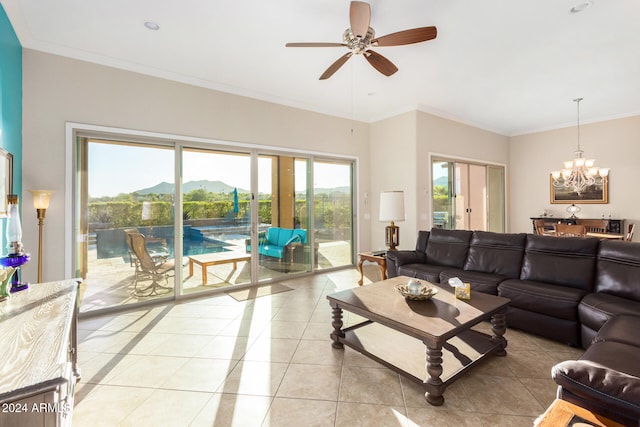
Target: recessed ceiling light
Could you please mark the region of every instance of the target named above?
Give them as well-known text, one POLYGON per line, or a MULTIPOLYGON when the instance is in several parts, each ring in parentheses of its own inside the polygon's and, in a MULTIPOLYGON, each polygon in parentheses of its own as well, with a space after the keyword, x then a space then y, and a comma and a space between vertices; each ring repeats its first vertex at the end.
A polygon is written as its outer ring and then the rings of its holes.
POLYGON ((571 8, 569 12, 574 14, 577 13, 581 12, 590 7, 593 5, 593 1, 589 1, 575 5, 571 8))
POLYGON ((144 25, 147 29, 155 31, 159 30, 160 26, 156 22, 152 21, 146 21, 144 24, 144 25))

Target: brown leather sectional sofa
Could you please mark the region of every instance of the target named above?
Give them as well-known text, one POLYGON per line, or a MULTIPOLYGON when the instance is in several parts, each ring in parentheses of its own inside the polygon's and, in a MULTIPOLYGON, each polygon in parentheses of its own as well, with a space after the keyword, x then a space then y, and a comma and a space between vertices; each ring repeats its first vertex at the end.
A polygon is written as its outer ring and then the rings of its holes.
POLYGON ((507 326, 587 349, 579 361, 567 361, 555 366, 553 376, 559 386, 558 396, 588 408, 626 425, 640 425, 640 243, 601 240, 593 238, 541 236, 521 233, 517 234, 459 230, 433 229, 429 231, 420 231, 415 251, 388 251, 387 256, 387 276, 405 275, 436 283, 446 283, 450 277, 458 277, 464 282, 470 282, 472 291, 496 294, 511 299, 507 315, 507 326))

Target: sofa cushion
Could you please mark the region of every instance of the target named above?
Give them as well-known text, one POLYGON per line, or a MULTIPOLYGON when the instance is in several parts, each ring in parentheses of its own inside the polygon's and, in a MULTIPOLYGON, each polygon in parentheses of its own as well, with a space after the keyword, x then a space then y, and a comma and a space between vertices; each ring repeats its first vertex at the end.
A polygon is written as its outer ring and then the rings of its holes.
MULTIPOLYGON (((559 397, 564 398, 566 390, 576 397, 579 402, 589 406, 588 408, 612 419, 637 419, 640 412, 640 364, 638 364, 638 347, 616 342, 596 342, 587 349, 578 361, 571 360, 562 362, 552 367, 552 377, 561 388, 559 392, 559 397)), ((568 400, 573 400, 570 395, 568 400)))
POLYGON ((541 282, 591 291, 594 286, 596 262, 596 255, 599 242, 598 238, 566 237, 561 238, 550 236, 527 235, 527 240, 523 264, 520 276, 522 280, 541 282))
POLYGON ((507 309, 506 322, 509 329, 515 328, 573 346, 581 346, 580 326, 578 320, 567 320, 533 311, 523 309, 509 305, 507 309))
POLYGON ((640 316, 626 315, 619 315, 607 321, 598 332, 594 342, 609 341, 618 342, 631 345, 638 347, 638 351, 640 354, 640 334, 638 334, 638 330, 640 327, 640 316))
POLYGON ((615 295, 640 302, 640 243, 636 243, 619 241, 603 241, 600 245, 598 253, 596 280, 596 291, 615 295))
POLYGON ((398 267, 397 271, 398 275, 402 275, 410 277, 414 277, 423 280, 433 283, 439 283, 439 279, 441 271, 445 268, 444 266, 427 264, 406 264, 398 267))
POLYGON ((426 254, 426 250, 430 234, 430 231, 420 230, 418 234, 418 237, 416 241, 416 246, 415 250, 426 254))
POLYGON ((288 241, 294 236, 293 231, 293 229, 289 229, 281 228, 279 231, 277 239, 274 243, 275 244, 282 247, 286 246, 288 241))
POLYGON ((267 242, 273 245, 278 245, 278 241, 281 229, 280 227, 270 227, 267 229, 266 236, 266 240, 265 245, 267 242))
POLYGON ((580 303, 578 308, 580 321, 584 325, 595 331, 597 331, 610 319, 618 315, 626 314, 633 315, 640 315, 640 304, 639 302, 604 293, 592 293, 585 296, 580 303))
POLYGON ((448 230, 433 228, 430 233, 426 250, 427 260, 427 264, 448 266, 462 269, 466 260, 470 240, 472 235, 472 231, 462 230, 448 230))
POLYGON ((526 239, 526 233, 512 234, 507 234, 479 231, 474 231, 471 239, 468 256, 463 269, 467 270, 488 273, 510 278, 518 278, 520 274, 522 261, 526 239))
POLYGON ((276 245, 269 244, 265 244, 259 248, 259 252, 260 254, 276 258, 283 258, 284 251, 284 247, 276 245))
POLYGON ((306 243, 306 230, 302 229, 295 229, 276 227, 269 227, 266 234, 266 239, 268 244, 279 246, 285 246, 290 243, 294 241, 299 241, 302 243, 306 243))
POLYGON ((497 295, 497 285, 508 278, 504 276, 498 276, 494 274, 473 271, 445 268, 447 269, 442 270, 439 277, 439 281, 442 283, 447 284, 450 278, 457 277, 464 283, 470 283, 471 290, 490 294, 497 295))
POLYGON ((540 282, 510 279, 503 282, 498 285, 498 295, 511 299, 510 306, 551 316, 559 319, 574 320, 578 320, 578 304, 588 291, 574 288, 554 285, 540 282))

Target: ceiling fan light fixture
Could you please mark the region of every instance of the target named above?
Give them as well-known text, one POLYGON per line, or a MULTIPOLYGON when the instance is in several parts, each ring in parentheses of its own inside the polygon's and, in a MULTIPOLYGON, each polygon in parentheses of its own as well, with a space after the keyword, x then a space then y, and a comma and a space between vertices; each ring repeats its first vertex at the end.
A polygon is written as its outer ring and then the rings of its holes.
POLYGON ((593 1, 587 1, 582 3, 574 5, 570 10, 569 12, 573 14, 575 14, 581 12, 585 10, 593 5, 593 1))
POLYGON ((160 28, 159 24, 153 21, 145 21, 144 24, 145 27, 150 30, 155 31, 159 30, 160 28))

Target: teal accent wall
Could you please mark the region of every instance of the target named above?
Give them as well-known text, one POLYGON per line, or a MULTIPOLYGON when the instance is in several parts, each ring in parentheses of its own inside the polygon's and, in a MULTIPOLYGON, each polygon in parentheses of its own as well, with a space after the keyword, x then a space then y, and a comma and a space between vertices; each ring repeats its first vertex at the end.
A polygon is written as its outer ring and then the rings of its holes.
MULTIPOLYGON (((13 187, 13 194, 22 195, 22 72, 22 48, 13 28, 3 8, 0 4, 0 142, 0 146, 14 156, 13 187)), ((6 246, 4 228, 5 223, 3 219, 0 233, 2 244, 0 254, 4 254, 6 246)))

